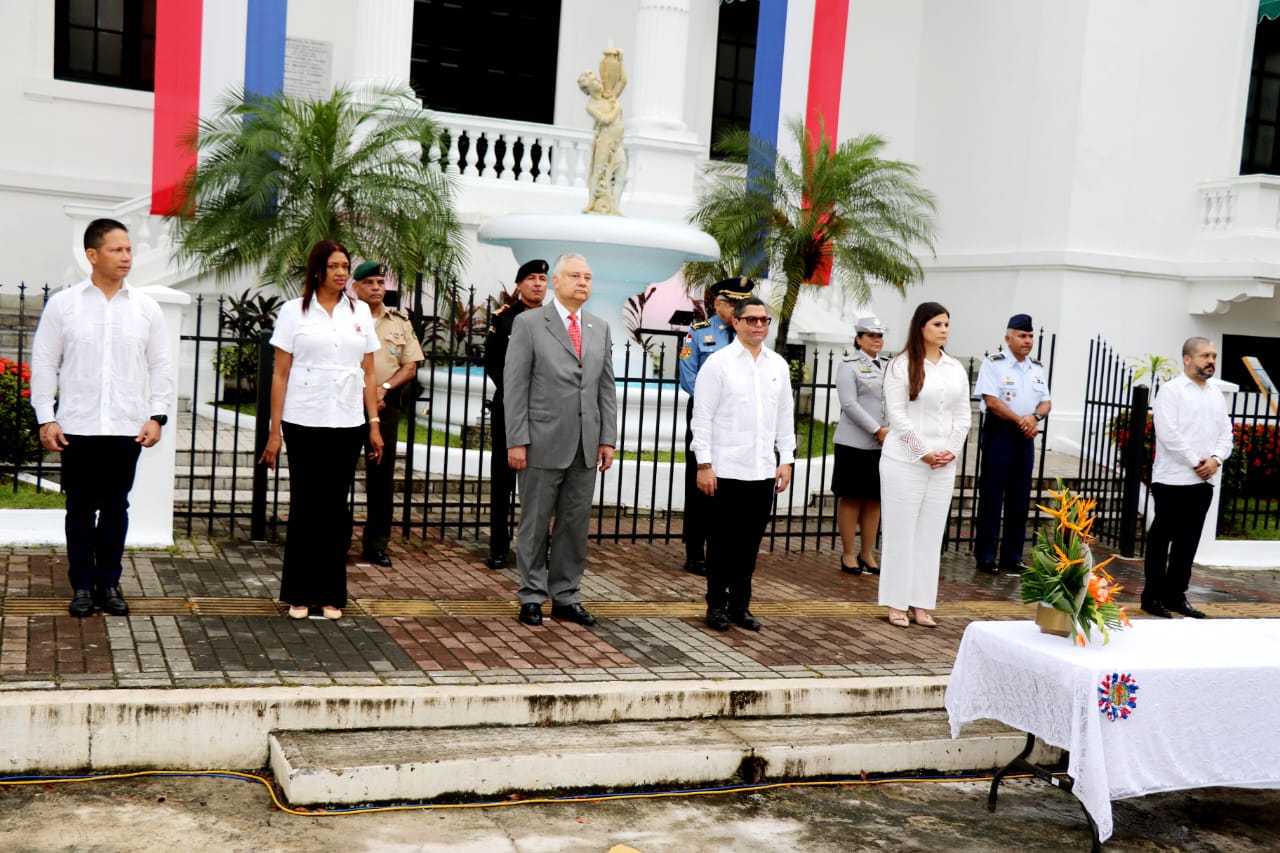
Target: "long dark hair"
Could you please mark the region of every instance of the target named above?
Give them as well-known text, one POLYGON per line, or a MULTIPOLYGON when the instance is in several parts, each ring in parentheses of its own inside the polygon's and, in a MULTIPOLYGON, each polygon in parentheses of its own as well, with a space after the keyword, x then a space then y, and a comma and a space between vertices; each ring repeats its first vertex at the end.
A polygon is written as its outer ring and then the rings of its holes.
POLYGON ((925 347, 923 339, 923 327, 936 317, 945 313, 949 318, 949 311, 938 302, 926 302, 920 304, 914 311, 909 326, 907 340, 900 357, 907 358, 909 399, 915 401, 924 383, 924 369, 925 347))
POLYGON ((302 295, 302 309, 304 313, 308 310, 313 296, 326 277, 328 260, 333 253, 340 252, 345 256, 350 264, 350 253, 343 245, 333 240, 321 240, 314 245, 310 251, 307 262, 302 295))

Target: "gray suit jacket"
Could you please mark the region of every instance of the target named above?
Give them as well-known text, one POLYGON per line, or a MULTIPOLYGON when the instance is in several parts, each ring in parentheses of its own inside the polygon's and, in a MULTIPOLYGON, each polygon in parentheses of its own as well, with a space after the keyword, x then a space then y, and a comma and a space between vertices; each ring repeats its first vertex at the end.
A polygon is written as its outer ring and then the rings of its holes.
POLYGON ((504 407, 508 448, 528 445, 527 458, 529 467, 563 469, 571 465, 578 440, 588 467, 595 464, 600 444, 616 446, 616 394, 609 327, 601 318, 583 311, 579 313, 583 339, 583 357, 580 362, 554 304, 525 312, 515 319, 504 365, 504 407))

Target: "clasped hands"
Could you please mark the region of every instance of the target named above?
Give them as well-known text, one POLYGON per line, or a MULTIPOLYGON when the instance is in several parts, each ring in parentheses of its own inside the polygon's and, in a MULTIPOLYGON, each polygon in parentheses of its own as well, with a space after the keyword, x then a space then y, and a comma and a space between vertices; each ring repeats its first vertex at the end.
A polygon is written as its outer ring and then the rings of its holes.
POLYGON ((933 469, 939 469, 945 467, 955 461, 955 454, 945 450, 940 450, 927 453, 921 457, 921 461, 927 464, 933 469))

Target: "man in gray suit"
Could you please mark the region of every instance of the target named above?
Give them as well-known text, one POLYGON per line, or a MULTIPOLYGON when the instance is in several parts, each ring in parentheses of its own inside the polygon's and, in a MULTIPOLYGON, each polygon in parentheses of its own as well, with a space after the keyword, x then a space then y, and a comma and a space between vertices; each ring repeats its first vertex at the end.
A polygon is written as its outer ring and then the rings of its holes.
POLYGON ((580 310, 591 293, 592 272, 584 256, 566 253, 555 260, 552 278, 554 298, 550 304, 522 313, 514 322, 504 365, 504 407, 509 467, 517 472, 521 504, 516 555, 521 580, 519 621, 530 626, 542 624, 542 603, 552 601, 552 616, 590 626, 597 621, 580 603, 579 585, 584 571, 595 473, 612 467, 616 438, 616 400, 609 327, 603 319, 580 310), (546 548, 548 527, 554 515, 549 561, 546 548))

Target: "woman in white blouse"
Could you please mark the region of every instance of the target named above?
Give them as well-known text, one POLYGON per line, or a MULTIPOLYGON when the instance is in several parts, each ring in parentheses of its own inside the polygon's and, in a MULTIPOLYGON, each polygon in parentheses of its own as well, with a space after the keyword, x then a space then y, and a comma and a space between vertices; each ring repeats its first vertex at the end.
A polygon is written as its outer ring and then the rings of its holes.
POLYGON ((271 394, 270 435, 261 460, 274 469, 283 441, 288 447, 290 501, 280 599, 290 605, 290 618, 307 619, 312 608, 321 608, 325 618, 340 619, 347 600, 346 567, 353 526, 348 499, 357 460, 367 436, 374 462, 381 458, 382 442, 372 353, 380 347, 368 306, 344 293, 350 274, 349 252, 338 242, 325 240, 315 244, 308 257, 302 296, 282 306, 271 341, 275 354, 271 394))
POLYGON ((956 474, 955 462, 969 431, 971 414, 969 380, 962 365, 943 351, 949 332, 949 312, 939 303, 927 302, 917 307, 912 318, 904 350, 888 364, 884 381, 884 398, 890 427, 881 455, 882 552, 879 603, 888 607, 888 622, 899 627, 909 627, 908 610, 913 611, 916 624, 933 627, 937 624, 929 612, 936 606, 941 545, 956 474))

